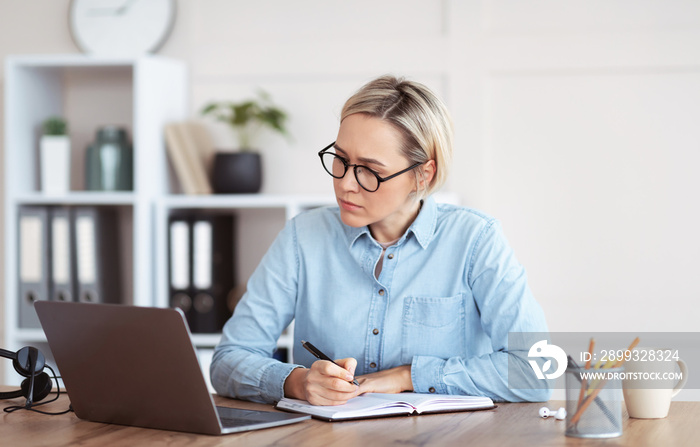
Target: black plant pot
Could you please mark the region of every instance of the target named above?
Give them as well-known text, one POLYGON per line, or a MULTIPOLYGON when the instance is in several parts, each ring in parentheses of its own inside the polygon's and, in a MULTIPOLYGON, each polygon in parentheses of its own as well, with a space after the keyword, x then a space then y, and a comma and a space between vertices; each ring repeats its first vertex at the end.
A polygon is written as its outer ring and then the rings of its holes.
POLYGON ((221 152, 215 153, 213 171, 213 187, 215 192, 220 194, 235 193, 256 193, 260 191, 262 184, 262 165, 260 153, 250 152, 239 152, 235 153, 221 152))

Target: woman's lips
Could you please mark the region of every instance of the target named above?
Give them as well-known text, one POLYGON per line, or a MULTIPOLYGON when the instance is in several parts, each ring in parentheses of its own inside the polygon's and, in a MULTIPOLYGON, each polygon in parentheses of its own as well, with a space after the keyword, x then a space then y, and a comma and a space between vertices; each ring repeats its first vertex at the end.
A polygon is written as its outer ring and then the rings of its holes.
POLYGON ((348 211, 353 211, 358 210, 362 207, 351 202, 340 199, 338 199, 340 206, 344 209, 348 211))

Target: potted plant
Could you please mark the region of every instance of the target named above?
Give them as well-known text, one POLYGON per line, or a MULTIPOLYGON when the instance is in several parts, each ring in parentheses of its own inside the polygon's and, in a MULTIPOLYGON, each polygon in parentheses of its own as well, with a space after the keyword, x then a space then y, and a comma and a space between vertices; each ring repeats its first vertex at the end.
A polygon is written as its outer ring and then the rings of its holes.
POLYGON ((237 136, 239 145, 238 152, 231 152, 217 151, 214 157, 212 177, 212 185, 215 192, 220 193, 258 193, 262 185, 262 163, 260 154, 252 145, 256 135, 263 130, 270 130, 283 135, 287 135, 286 125, 288 117, 286 112, 273 104, 270 97, 267 93, 260 91, 256 99, 251 99, 238 102, 231 102, 225 101, 208 103, 202 110, 202 115, 212 117, 230 126, 237 136))
POLYGON ((63 194, 70 190, 70 175, 71 153, 70 139, 67 134, 68 128, 66 120, 57 116, 52 116, 44 121, 42 127, 42 135, 40 141, 40 160, 41 188, 44 193, 49 194, 63 194))

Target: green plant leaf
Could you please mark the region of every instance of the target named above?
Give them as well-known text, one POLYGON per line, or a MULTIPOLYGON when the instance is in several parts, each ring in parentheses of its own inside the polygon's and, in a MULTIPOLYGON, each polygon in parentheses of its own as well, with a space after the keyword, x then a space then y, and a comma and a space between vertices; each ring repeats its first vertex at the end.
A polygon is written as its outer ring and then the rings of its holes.
POLYGON ((201 114, 204 115, 210 114, 219 108, 219 104, 215 103, 209 103, 202 109, 201 114))
POLYGON ((252 136, 258 128, 267 128, 283 135, 287 135, 286 123, 288 118, 286 112, 273 104, 269 93, 259 89, 257 99, 247 100, 239 102, 229 102, 225 101, 209 103, 202 108, 201 114, 213 116, 217 120, 225 123, 232 127, 237 134, 241 148, 250 148, 252 136))
POLYGON ((58 136, 63 135, 67 135, 68 128, 66 120, 58 116, 52 116, 44 121, 42 126, 44 135, 58 136))

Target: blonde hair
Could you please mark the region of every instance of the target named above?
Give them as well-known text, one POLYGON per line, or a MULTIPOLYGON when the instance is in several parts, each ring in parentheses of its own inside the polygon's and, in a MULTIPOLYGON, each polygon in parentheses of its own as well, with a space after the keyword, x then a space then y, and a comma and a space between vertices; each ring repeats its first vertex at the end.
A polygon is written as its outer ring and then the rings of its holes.
MULTIPOLYGON (((410 164, 434 160, 436 167, 435 175, 426 189, 417 191, 417 198, 426 197, 442 187, 447 178, 452 157, 452 139, 453 131, 451 118, 442 100, 423 84, 388 75, 374 79, 364 85, 346 101, 341 113, 341 122, 349 115, 360 113, 384 120, 394 126, 403 137, 402 152, 410 164)), ((416 181, 421 180, 422 170, 416 171, 416 181)))

